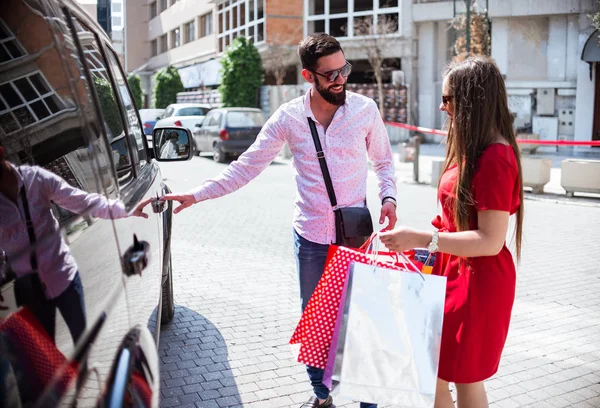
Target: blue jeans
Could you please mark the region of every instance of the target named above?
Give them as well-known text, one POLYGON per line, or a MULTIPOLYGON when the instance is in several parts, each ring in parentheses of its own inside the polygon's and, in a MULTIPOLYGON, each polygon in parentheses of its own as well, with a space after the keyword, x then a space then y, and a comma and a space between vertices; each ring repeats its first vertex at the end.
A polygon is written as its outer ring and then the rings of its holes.
MULTIPOLYGON (((301 304, 303 312, 321 277, 325 267, 329 246, 312 242, 302 237, 294 230, 295 251, 297 267, 299 277, 301 304)), ((316 397, 323 400, 328 398, 330 390, 323 383, 324 370, 316 367, 307 366, 307 372, 316 397)), ((361 403, 360 408, 376 408, 378 405, 367 403, 361 403)))
POLYGON ((53 341, 55 337, 56 309, 59 310, 71 334, 74 343, 75 345, 84 332, 86 327, 86 318, 83 288, 79 271, 65 291, 55 298, 47 300, 41 299, 28 305, 32 312, 40 322, 53 341))

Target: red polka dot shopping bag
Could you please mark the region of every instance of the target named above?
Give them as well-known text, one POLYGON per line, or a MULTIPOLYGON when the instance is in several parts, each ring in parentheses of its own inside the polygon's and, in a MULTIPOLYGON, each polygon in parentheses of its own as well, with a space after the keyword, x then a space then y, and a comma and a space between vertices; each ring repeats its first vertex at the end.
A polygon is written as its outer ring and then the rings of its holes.
POLYGON ((348 273, 351 262, 369 264, 373 263, 373 257, 377 258, 375 265, 383 268, 406 271, 413 270, 397 257, 395 253, 379 251, 367 254, 367 250, 376 234, 359 249, 354 249, 332 245, 330 246, 323 274, 305 309, 295 330, 290 340, 290 344, 300 345, 297 361, 317 368, 325 369, 327 364, 328 356, 345 284, 348 278, 348 273))

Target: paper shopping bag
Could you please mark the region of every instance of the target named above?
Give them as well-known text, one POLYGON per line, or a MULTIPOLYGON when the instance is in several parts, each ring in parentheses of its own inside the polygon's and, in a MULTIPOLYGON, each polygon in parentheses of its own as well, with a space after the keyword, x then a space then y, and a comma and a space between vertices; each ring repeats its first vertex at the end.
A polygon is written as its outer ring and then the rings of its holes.
POLYGON ((296 328, 290 340, 290 344, 300 344, 297 361, 317 368, 326 369, 328 354, 336 323, 343 290, 348 274, 349 264, 353 261, 365 263, 373 263, 373 256, 377 255, 378 259, 376 264, 383 268, 402 270, 406 269, 405 261, 400 260, 393 254, 386 252, 366 253, 368 242, 360 249, 353 249, 331 245, 329 251, 324 272, 304 311, 296 328))
POLYGON ((446 278, 434 275, 423 275, 415 272, 397 271, 357 262, 353 262, 351 267, 333 374, 333 394, 347 399, 412 408, 433 407, 435 396, 445 296, 446 278))

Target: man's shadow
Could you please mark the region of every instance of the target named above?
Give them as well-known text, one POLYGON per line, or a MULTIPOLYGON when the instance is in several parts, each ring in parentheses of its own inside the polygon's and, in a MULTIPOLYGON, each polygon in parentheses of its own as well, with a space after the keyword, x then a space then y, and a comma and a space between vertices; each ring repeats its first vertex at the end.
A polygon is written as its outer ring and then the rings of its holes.
POLYGON ((171 322, 162 326, 160 335, 159 348, 159 353, 161 377, 161 397, 160 406, 165 408, 179 406, 217 407, 241 405, 242 403, 228 359, 228 351, 223 337, 220 332, 208 319, 194 311, 182 306, 176 305, 174 317, 171 322))

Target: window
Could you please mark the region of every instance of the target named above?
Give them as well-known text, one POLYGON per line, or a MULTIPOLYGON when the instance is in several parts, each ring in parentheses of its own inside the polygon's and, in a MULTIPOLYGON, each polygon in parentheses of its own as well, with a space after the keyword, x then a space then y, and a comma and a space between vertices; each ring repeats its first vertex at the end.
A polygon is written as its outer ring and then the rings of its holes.
POLYGON ((136 107, 128 87, 127 81, 119 66, 117 57, 112 51, 108 50, 107 55, 116 83, 122 103, 125 109, 125 120, 130 139, 130 144, 134 158, 134 163, 145 164, 146 160, 146 152, 143 141, 143 137, 142 127, 138 119, 136 107))
POLYGON ((355 0, 354 5, 354 11, 369 11, 373 10, 374 6, 373 4, 373 0, 355 0))
POLYGON ((83 47, 86 63, 93 75, 100 77, 106 80, 110 80, 104 64, 103 59, 98 49, 94 46, 90 44, 83 47))
POLYGON ((398 0, 380 0, 380 8, 387 8, 398 7, 398 0))
POLYGON ((265 40, 265 17, 264 13, 265 5, 265 0, 238 0, 221 2, 217 9, 218 37, 219 51, 222 52, 229 44, 234 39, 240 36, 245 36, 253 42, 258 43, 265 40))
POLYGON ((156 17, 157 15, 157 2, 155 1, 151 3, 150 4, 150 19, 152 19, 156 17))
POLYGON ((112 17, 112 24, 113 28, 116 27, 120 27, 122 24, 122 18, 120 17, 112 17))
POLYGON ((0 84, 0 128, 7 134, 11 133, 36 123, 54 116, 64 109, 65 105, 46 80, 40 70, 25 76, 0 84))
POLYGON ((156 39, 151 41, 151 56, 155 56, 158 55, 158 43, 156 39))
POLYGON ((113 4, 112 2, 112 12, 115 13, 121 13, 122 11, 122 5, 123 4, 114 2, 113 4))
POLYGON ((195 22, 193 19, 192 21, 186 24, 185 23, 185 27, 186 35, 185 42, 188 43, 195 40, 195 30, 196 30, 195 26, 195 22))
MULTIPOLYGON (((309 9, 310 7, 309 14, 312 15, 317 15, 324 14, 325 12, 325 1, 323 0, 315 0, 313 1, 309 1, 309 9)), ((358 1, 360 0, 356 0, 354 1, 358 1)))
POLYGON ((167 9, 168 7, 168 5, 167 0, 160 0, 160 6, 161 12, 167 9))
POLYGON ((227 127, 234 128, 239 128, 256 127, 261 128, 265 122, 265 118, 263 113, 259 112, 250 112, 232 111, 227 113, 226 118, 227 123, 227 127))
POLYGON ((329 13, 332 14, 347 13, 348 11, 348 1, 346 0, 330 0, 330 7, 329 13))
POLYGON ((168 51, 168 43, 167 34, 165 34, 160 37, 160 53, 164 53, 164 52, 168 51))
POLYGON ((313 21, 308 22, 308 33, 310 34, 318 32, 324 32, 325 30, 325 21, 323 20, 317 20, 313 21))
POLYGON ((360 22, 369 21, 376 21, 381 22, 383 18, 391 23, 384 25, 386 34, 398 33, 399 27, 399 18, 401 11, 398 0, 358 0, 350 2, 346 0, 310 0, 304 16, 306 32, 310 34, 317 32, 327 32, 336 37, 358 37, 372 34, 372 28, 361 26, 360 22))
POLYGON ((181 108, 177 110, 174 114, 176 116, 205 116, 208 112, 211 109, 199 107, 184 107, 186 108, 181 108))
POLYGON ((348 35, 347 30, 347 18, 339 18, 335 19, 330 19, 330 28, 329 32, 331 36, 338 37, 344 37, 348 35))
POLYGON ((255 15, 254 0, 250 0, 248 3, 249 17, 248 19, 250 23, 251 22, 255 20, 255 15))
POLYGON ((8 28, 2 19, 0 19, 0 64, 25 56, 26 52, 20 43, 8 28))
POLYGON ((204 37, 212 34, 213 32, 213 13, 211 12, 201 16, 202 32, 202 36, 204 37))
POLYGON ((171 48, 175 48, 180 46, 180 29, 178 28, 171 32, 171 48))

